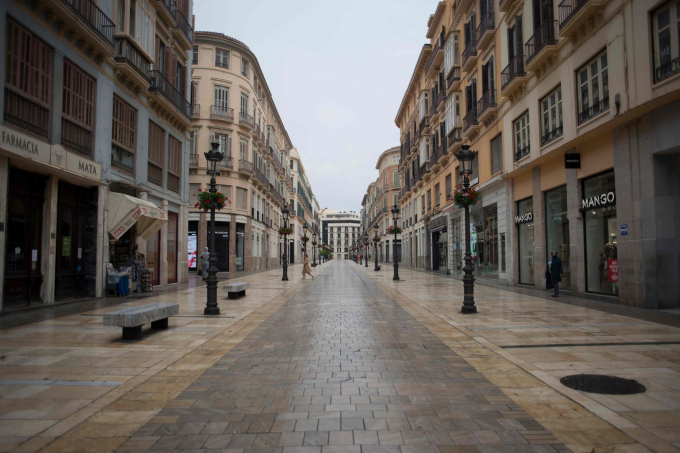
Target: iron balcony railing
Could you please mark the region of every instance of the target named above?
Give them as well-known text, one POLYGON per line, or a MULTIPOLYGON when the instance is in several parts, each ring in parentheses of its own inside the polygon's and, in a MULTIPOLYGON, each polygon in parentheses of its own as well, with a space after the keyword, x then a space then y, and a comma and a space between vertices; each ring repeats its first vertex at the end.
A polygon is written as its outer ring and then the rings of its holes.
POLYGON ((176 8, 174 14, 178 27, 189 41, 189 42, 193 43, 193 29, 189 22, 185 16, 180 10, 176 8))
POLYGON ((448 133, 447 138, 447 145, 451 147, 454 143, 462 141, 462 129, 460 126, 456 126, 448 133))
POLYGON ((592 106, 587 106, 580 111, 578 115, 578 123, 581 124, 609 109, 609 98, 607 97, 596 103, 592 106))
POLYGON ((121 63, 125 63, 129 65, 141 76, 146 79, 149 79, 151 68, 151 61, 147 58, 126 38, 115 38, 115 49, 117 53, 114 57, 114 61, 121 63))
POLYGON ((495 89, 489 89, 484 93, 478 102, 477 112, 478 110, 478 116, 481 116, 486 110, 490 108, 494 108, 497 106, 496 101, 496 93, 495 89))
POLYGON ((589 0, 563 0, 559 3, 558 8, 559 26, 560 30, 587 4, 589 0))
POLYGON ((220 168, 234 169, 233 168, 233 160, 231 156, 225 156, 218 164, 220 168))
POLYGON ((176 1, 174 0, 158 0, 162 5, 169 15, 173 17, 174 19, 174 12, 176 9, 176 1))
POLYGON ((192 107, 192 116, 199 116, 200 114, 200 104, 193 104, 192 107))
POLYGON ((518 161, 524 157, 528 156, 530 153, 530 146, 528 143, 524 148, 516 149, 514 158, 516 162, 517 161, 518 161))
POLYGON ((445 93, 443 89, 441 89, 437 91, 437 95, 434 99, 433 106, 435 111, 436 111, 445 99, 445 93))
POLYGON ((77 124, 62 116, 61 144, 66 147, 75 151, 79 154, 89 157, 92 157, 93 145, 93 138, 92 131, 77 124))
POLYGON ((478 120, 477 107, 470 109, 467 114, 464 118, 463 120, 464 126, 464 131, 466 131, 472 127, 474 125, 478 125, 478 120))
POLYGON ((419 128, 418 133, 418 137, 420 137, 425 129, 430 126, 429 118, 429 114, 427 114, 421 119, 419 128))
POLYGON ((239 123, 247 126, 252 129, 255 125, 254 118, 248 114, 244 112, 240 112, 239 117, 239 123))
POLYGON ((508 65, 503 70, 501 74, 501 85, 503 91, 516 77, 522 77, 526 76, 524 65, 524 56, 520 54, 515 56, 510 60, 508 65))
POLYGON ((459 82, 461 79, 461 70, 460 66, 453 66, 450 72, 447 77, 447 89, 451 88, 455 82, 459 82))
POLYGON ((253 165, 251 162, 244 160, 239 160, 239 171, 247 172, 248 173, 252 174, 253 172, 253 165))
POLYGON ((150 73, 150 86, 149 91, 153 92, 157 92, 161 94, 177 108, 186 118, 191 119, 191 111, 192 107, 188 100, 164 77, 160 71, 156 70, 152 70, 150 73))
POLYGON ((190 154, 189 157, 189 166, 192 167, 198 167, 198 154, 190 154))
POLYGON ((113 49, 114 43, 115 23, 91 0, 60 0, 66 6, 77 16, 96 34, 101 38, 113 49))
POLYGON ((563 126, 561 123, 559 126, 555 127, 551 130, 547 131, 542 135, 541 139, 542 147, 549 143, 562 136, 563 134, 563 126))
POLYGON ((443 36, 440 35, 435 43, 435 45, 430 56, 426 65, 426 74, 428 73, 435 59, 437 54, 442 47, 443 40, 443 36))
POLYGON ((216 105, 211 105, 211 116, 216 117, 230 121, 234 121, 234 108, 227 108, 226 106, 216 105))
POLYGON ((482 38, 487 31, 494 31, 494 15, 493 11, 489 11, 480 17, 480 21, 476 31, 476 38, 477 42, 480 42, 482 38))
POLYGON ((476 41, 473 39, 467 42, 466 41, 466 46, 463 51, 463 65, 465 65, 469 58, 473 56, 477 56, 477 54, 476 41))
POLYGON ((538 28, 525 45, 526 64, 527 64, 542 50, 549 45, 557 45, 556 30, 557 20, 545 20, 538 28))
POLYGON ((655 84, 670 77, 680 72, 680 56, 667 62, 655 68, 654 77, 655 75, 655 84))

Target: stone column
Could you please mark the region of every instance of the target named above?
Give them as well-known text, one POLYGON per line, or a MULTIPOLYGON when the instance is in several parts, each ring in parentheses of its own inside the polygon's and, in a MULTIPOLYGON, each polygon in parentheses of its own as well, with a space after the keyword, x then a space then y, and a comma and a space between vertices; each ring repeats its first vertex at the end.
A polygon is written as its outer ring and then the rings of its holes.
POLYGON ((577 176, 577 169, 566 169, 567 197, 567 213, 569 221, 569 239, 571 287, 572 294, 584 293, 586 289, 585 286, 585 265, 583 231, 583 217, 580 208, 582 188, 577 176))
POLYGON ((545 208, 544 195, 541 189, 541 183, 540 166, 537 166, 532 169, 532 190, 533 206, 534 228, 534 279, 536 288, 542 289, 546 289, 545 278, 545 271, 547 264, 545 246, 545 239, 546 235, 545 226, 545 208))
POLYGON ((248 218, 245 227, 244 253, 244 270, 250 270, 254 268, 252 244, 253 242, 253 233, 252 219, 248 218))
POLYGON ((45 200, 43 206, 42 231, 42 254, 40 266, 43 277, 43 283, 41 289, 41 297, 44 303, 54 303, 56 259, 57 223, 58 199, 58 177, 52 174, 47 180, 45 190, 45 200))
POLYGON ((8 196, 9 166, 9 159, 3 156, 0 156, 0 225, 3 225, 0 229, 0 311, 3 307, 4 295, 4 286, 6 246, 6 232, 8 227, 7 220, 8 196))
MULTIPOLYGON (((167 236, 168 226, 166 222, 161 229, 160 239, 160 243, 158 247, 159 253, 158 261, 159 275, 159 285, 167 285, 168 281, 167 252, 167 236)), ((162 199, 161 208, 165 212, 167 217, 168 211, 168 202, 166 199, 162 199)))
POLYGON ((229 271, 232 272, 236 270, 236 254, 237 250, 236 243, 236 215, 231 213, 231 218, 229 226, 229 271))
POLYGON ((506 183, 506 224, 510 230, 505 234, 509 241, 506 245, 507 255, 506 254, 507 275, 507 280, 509 285, 513 285, 519 282, 519 244, 518 229, 515 224, 514 219, 517 214, 517 204, 514 200, 514 179, 508 179, 506 183))

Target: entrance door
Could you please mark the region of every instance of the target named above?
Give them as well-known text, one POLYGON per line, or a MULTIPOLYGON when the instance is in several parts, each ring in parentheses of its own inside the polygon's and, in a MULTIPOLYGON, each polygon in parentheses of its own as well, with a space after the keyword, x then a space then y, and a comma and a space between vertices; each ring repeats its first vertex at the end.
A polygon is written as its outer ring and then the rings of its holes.
POLYGON ((46 178, 10 167, 9 176, 7 215, 7 231, 5 264, 4 305, 18 305, 40 300, 40 291, 43 278, 41 274, 40 260, 42 255, 41 244, 41 222, 46 178))
POLYGON ((295 245, 294 241, 290 241, 289 244, 289 263, 292 264, 294 263, 294 253, 295 245))
POLYGON ((219 272, 229 272, 229 230, 230 224, 221 222, 216 224, 215 245, 217 262, 216 265, 219 272))
POLYGON ((160 229, 158 232, 151 238, 147 241, 146 256, 146 267, 153 271, 152 285, 160 285, 160 261, 159 257, 160 251, 160 229))
POLYGON ((485 211, 485 222, 484 231, 486 246, 486 255, 484 258, 484 262, 480 262, 480 266, 483 266, 484 273, 485 275, 494 274, 498 274, 499 256, 498 257, 499 245, 498 223, 497 214, 497 210, 495 205, 490 209, 485 211))
POLYGON ((440 266, 440 257, 439 244, 440 232, 434 232, 431 237, 432 243, 432 271, 438 271, 440 266))

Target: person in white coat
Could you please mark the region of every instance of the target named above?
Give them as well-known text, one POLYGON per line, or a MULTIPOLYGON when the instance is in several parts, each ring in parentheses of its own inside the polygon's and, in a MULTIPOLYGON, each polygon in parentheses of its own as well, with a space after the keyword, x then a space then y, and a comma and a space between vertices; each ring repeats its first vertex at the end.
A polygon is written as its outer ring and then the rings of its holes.
POLYGON ((201 255, 202 277, 205 281, 208 275, 207 270, 208 272, 210 254, 208 250, 209 250, 207 246, 206 248, 205 246, 204 251, 201 255))

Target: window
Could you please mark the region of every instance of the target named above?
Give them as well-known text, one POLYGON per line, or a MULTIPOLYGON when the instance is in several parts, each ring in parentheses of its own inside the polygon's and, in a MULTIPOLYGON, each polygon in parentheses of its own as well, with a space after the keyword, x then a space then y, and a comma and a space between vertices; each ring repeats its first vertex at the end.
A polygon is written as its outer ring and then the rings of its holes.
POLYGON ((542 129, 541 142, 543 146, 551 142, 563 134, 562 101, 561 87, 558 88, 541 100, 541 113, 542 129))
POLYGON ((229 91, 228 87, 218 85, 214 85, 214 114, 220 116, 229 116, 228 114, 229 110, 228 109, 229 91))
POLYGON ((198 65, 198 46, 193 46, 192 53, 192 64, 196 65, 197 63, 198 65))
POLYGON ((197 190, 201 188, 201 183, 190 183, 189 186, 189 196, 190 194, 189 206, 193 207, 198 201, 198 200, 197 196, 199 191, 197 190))
POLYGON ((529 113, 527 112, 514 122, 513 126, 515 138, 514 142, 515 144, 515 162, 530 154, 529 127, 529 113))
POLYGON ((494 175, 501 172, 503 169, 502 141, 502 136, 503 135, 499 134, 491 140, 491 174, 494 175))
POLYGON ((393 196, 393 206, 398 206, 399 204, 399 195, 396 193, 394 193, 393 196))
POLYGON ((164 130, 153 122, 149 121, 149 128, 148 161, 148 171, 147 180, 162 187, 163 181, 164 153, 165 145, 165 134, 164 130))
POLYGON ((134 157, 136 142, 136 128, 137 114, 136 110, 116 96, 114 96, 112 126, 112 157, 111 166, 132 174, 134 173, 134 157))
POLYGON ((394 170, 393 173, 393 182, 392 186, 393 188, 400 187, 401 183, 400 182, 400 176, 397 170, 394 170))
POLYGON ((454 64, 454 51, 453 53, 454 48, 453 43, 455 34, 451 33, 446 41, 444 49, 444 70, 445 76, 449 76, 448 75, 454 64))
POLYGON ((430 157, 430 137, 426 137, 420 141, 419 164, 422 167, 425 163, 429 163, 430 157))
POLYGON ((6 57, 5 100, 4 121, 13 124, 47 139, 49 127, 49 113, 51 101, 51 88, 53 50, 34 36, 26 29, 19 25, 8 17, 6 21, 7 30, 6 39, 6 57))
POLYGON ((244 188, 237 187, 236 190, 236 208, 239 209, 246 210, 247 208, 247 193, 248 193, 247 189, 242 189, 244 188))
POLYGON ((450 172, 446 177, 445 182, 445 187, 446 191, 445 195, 447 201, 452 192, 452 176, 450 172))
POLYGON ((419 113, 419 121, 423 121, 423 118, 428 117, 429 113, 429 91, 425 90, 420 96, 418 107, 419 113))
POLYGON ((168 162, 167 185, 168 189, 178 193, 180 192, 180 179, 182 163, 181 160, 182 153, 181 146, 181 142, 172 136, 168 136, 168 162))
POLYGON ((608 75, 607 53, 603 52, 581 69, 577 74, 578 90, 578 101, 579 109, 578 122, 580 124, 608 110, 609 106, 608 75))
POLYGON ((435 205, 436 207, 440 206, 440 194, 441 196, 440 188, 440 184, 436 184, 434 189, 435 191, 435 205))
POLYGON ((248 77, 249 75, 249 63, 246 59, 242 58, 242 67, 241 71, 243 76, 248 77))
POLYGON ((239 144, 239 159, 242 161, 247 162, 248 160, 248 141, 244 139, 240 139, 239 144))
POLYGON ((216 48, 215 53, 215 66, 219 67, 228 68, 229 68, 229 56, 230 54, 228 50, 227 50, 216 48))
POLYGON ((211 139, 211 143, 220 143, 219 151, 225 154, 225 159, 231 157, 231 135, 227 134, 213 133, 211 139))
POLYGON ((674 1, 668 3, 657 10, 653 15, 653 23, 654 73, 655 83, 664 80, 669 77, 680 72, 680 2, 674 1))
POLYGON ((85 156, 92 157, 93 139, 92 135, 95 80, 67 60, 64 60, 63 100, 62 117, 62 136, 61 141, 63 145, 85 156))
POLYGON ((247 115, 248 111, 248 95, 244 93, 241 93, 241 102, 240 106, 241 108, 240 112, 247 115))
MULTIPOLYGON (((136 30, 134 36, 139 46, 153 59, 153 51, 155 35, 155 10, 150 5, 148 0, 140 0, 137 2, 136 17, 136 30)), ((131 23, 133 19, 131 18, 131 23)))
POLYGON ((190 131, 189 134, 189 138, 190 154, 193 155, 197 155, 197 138, 198 134, 197 131, 190 131))

